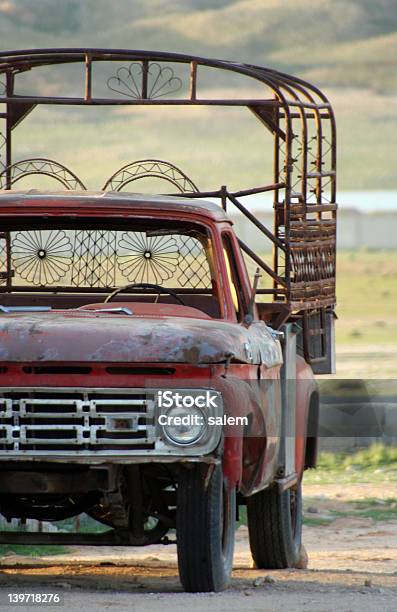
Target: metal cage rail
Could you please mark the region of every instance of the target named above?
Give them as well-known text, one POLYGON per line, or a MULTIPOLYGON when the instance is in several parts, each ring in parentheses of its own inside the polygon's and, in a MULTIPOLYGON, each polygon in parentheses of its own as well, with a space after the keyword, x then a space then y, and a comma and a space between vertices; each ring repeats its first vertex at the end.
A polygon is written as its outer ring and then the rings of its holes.
MULTIPOLYGON (((41 171, 53 176, 67 188, 83 187, 81 181, 61 165, 45 159, 17 162, 13 160, 12 136, 15 129, 38 105, 71 105, 76 106, 145 105, 242 107, 249 110, 274 137, 273 179, 270 184, 230 193, 226 188, 198 192, 193 182, 175 167, 160 168, 168 182, 191 197, 219 197, 224 207, 232 203, 273 243, 273 265, 269 266, 245 244, 241 243, 243 250, 272 277, 274 287, 268 291, 276 302, 280 302, 296 313, 324 313, 324 309, 332 310, 335 303, 336 201, 336 130, 333 110, 325 95, 314 86, 298 78, 256 65, 210 59, 181 54, 130 50, 81 48, 75 49, 49 49, 6 51, 0 53, 0 167, 3 188, 10 189, 17 178, 41 171), (36 69, 60 69, 68 64, 81 67, 81 91, 79 96, 74 83, 71 95, 39 95, 34 92, 34 82, 24 82, 23 93, 19 91, 19 81, 36 69), (233 73, 263 86, 263 95, 247 99, 238 97, 220 98, 209 94, 203 85, 201 75, 210 70, 225 74, 233 73), (263 225, 239 201, 240 196, 273 191, 274 226, 271 230, 263 225), (33 90, 31 94, 25 93, 28 86, 33 90)), ((150 170, 132 165, 123 168, 109 179, 105 188, 121 189, 150 170)), ((142 160, 161 164, 158 160, 142 160)), ((151 169, 156 177, 158 168, 151 169)))

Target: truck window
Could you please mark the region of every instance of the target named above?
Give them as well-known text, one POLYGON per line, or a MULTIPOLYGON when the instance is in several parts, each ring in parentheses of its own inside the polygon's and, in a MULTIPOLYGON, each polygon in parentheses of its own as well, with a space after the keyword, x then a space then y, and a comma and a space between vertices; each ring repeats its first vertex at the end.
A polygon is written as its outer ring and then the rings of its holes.
MULTIPOLYGON (((28 220, 9 227, 10 263, 6 262, 6 248, 1 249, 0 266, 4 277, 8 266, 12 269, 11 286, 6 289, 4 280, 0 282, 0 290, 8 303, 15 303, 18 295, 22 300, 22 294, 34 296, 35 303, 57 307, 67 307, 71 302, 70 296, 74 296, 74 304, 81 305, 94 301, 89 297, 94 293, 106 293, 115 288, 138 283, 149 283, 170 289, 182 297, 185 304, 199 309, 215 318, 220 316, 216 271, 213 261, 212 239, 207 229, 197 224, 154 220, 141 221, 134 219, 115 222, 111 225, 87 220, 79 221, 70 219, 57 222, 28 220), (64 292, 64 302, 60 303, 60 292, 64 292)), ((127 291, 119 296, 125 300, 154 301, 153 295, 135 292, 134 298, 128 297, 127 291)), ((175 303, 175 299, 166 294, 157 295, 156 301, 175 303)))
POLYGON ((230 237, 227 233, 223 233, 222 236, 223 249, 229 283, 233 303, 238 321, 242 319, 244 315, 244 308, 243 306, 244 302, 241 285, 239 280, 239 276, 237 270, 235 258, 230 237))

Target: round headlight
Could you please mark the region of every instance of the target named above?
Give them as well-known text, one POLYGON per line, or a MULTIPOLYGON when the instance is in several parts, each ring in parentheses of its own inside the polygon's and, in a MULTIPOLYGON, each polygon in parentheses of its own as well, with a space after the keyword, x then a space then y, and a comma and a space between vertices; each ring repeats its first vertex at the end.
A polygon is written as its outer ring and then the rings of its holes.
POLYGON ((191 444, 196 442, 202 437, 206 430, 206 421, 203 412, 195 406, 187 408, 173 406, 165 413, 166 421, 163 426, 164 435, 172 442, 178 444, 191 444))

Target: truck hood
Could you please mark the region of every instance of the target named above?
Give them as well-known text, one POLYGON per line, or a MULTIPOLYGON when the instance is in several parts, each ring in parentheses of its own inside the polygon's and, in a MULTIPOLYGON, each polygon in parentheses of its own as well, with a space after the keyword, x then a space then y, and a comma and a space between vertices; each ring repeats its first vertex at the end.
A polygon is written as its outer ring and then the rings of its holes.
POLYGON ((280 344, 273 337, 266 325, 260 322, 252 325, 248 329, 236 323, 214 320, 206 320, 178 317, 148 317, 94 313, 78 311, 62 312, 4 314, 0 316, 0 360, 10 362, 158 362, 166 362, 196 364, 220 363, 229 359, 244 363, 263 363, 269 367, 282 363, 280 344))

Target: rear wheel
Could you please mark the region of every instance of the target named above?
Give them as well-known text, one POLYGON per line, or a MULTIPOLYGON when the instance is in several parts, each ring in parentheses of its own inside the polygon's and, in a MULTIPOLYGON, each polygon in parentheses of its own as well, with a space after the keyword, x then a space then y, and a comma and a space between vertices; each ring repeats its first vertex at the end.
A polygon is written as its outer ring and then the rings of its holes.
POLYGON ((236 514, 236 498, 235 489, 230 490, 225 486, 221 466, 215 466, 208 480, 207 469, 199 465, 195 465, 191 470, 182 470, 178 481, 177 524, 177 542, 178 560, 180 579, 185 590, 191 592, 199 592, 220 591, 226 588, 230 581, 233 560, 236 514))
POLYGON ((250 545, 252 556, 257 568, 264 569, 279 569, 295 567, 300 558, 302 529, 302 501, 301 482, 296 486, 279 493, 277 486, 258 492, 247 499, 247 513, 250 545))

